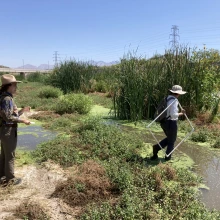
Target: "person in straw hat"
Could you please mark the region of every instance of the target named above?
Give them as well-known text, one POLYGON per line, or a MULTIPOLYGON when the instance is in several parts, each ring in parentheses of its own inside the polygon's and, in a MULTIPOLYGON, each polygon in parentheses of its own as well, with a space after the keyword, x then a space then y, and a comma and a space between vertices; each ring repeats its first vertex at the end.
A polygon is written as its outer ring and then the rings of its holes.
POLYGON ((30 111, 30 107, 26 107, 18 111, 16 104, 14 103, 13 96, 16 92, 17 88, 17 83, 19 83, 22 81, 17 81, 13 75, 8 74, 4 74, 1 78, 0 99, 0 137, 1 143, 0 166, 0 177, 1 181, 4 185, 13 184, 15 185, 20 183, 21 179, 15 177, 14 172, 14 167, 15 151, 17 143, 17 123, 23 123, 29 126, 30 122, 29 120, 21 119, 18 117, 26 111, 30 111))
MULTIPOLYGON (((166 119, 162 124, 161 122, 161 126, 166 136, 167 137, 160 141, 160 147, 158 144, 154 145, 153 146, 153 156, 149 159, 153 160, 157 160, 158 158, 158 153, 161 149, 161 147, 163 148, 167 147, 166 151, 166 155, 169 155, 172 151, 174 147, 174 144, 176 140, 177 136, 177 123, 178 117, 184 115, 186 111, 182 109, 180 113, 178 111, 178 103, 177 98, 178 100, 179 96, 185 94, 186 92, 182 90, 182 87, 178 85, 174 85, 170 90, 170 94, 167 98, 168 102, 167 101, 167 106, 169 106, 173 101, 173 103, 167 110, 167 115, 166 119), (177 99, 176 100, 176 101, 173 100, 177 99)), ((165 156, 165 160, 170 160, 171 158, 171 154, 169 157, 165 156)))

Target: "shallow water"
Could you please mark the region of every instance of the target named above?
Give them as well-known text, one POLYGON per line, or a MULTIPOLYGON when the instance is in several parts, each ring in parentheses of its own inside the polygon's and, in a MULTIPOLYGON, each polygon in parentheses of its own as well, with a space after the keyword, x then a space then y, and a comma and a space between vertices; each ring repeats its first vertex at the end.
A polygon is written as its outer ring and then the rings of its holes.
POLYGON ((18 127, 18 145, 17 143, 18 148, 21 148, 27 150, 31 150, 35 149, 37 145, 43 142, 48 141, 52 139, 57 135, 55 134, 57 133, 46 130, 40 126, 29 126, 25 127, 18 127))
MULTIPOLYGON (((211 150, 205 147, 194 144, 184 142, 183 144, 179 146, 177 150, 172 155, 178 154, 182 152, 186 154, 194 160, 195 164, 194 171, 203 178, 205 184, 210 190, 205 189, 201 189, 202 194, 201 199, 207 207, 211 209, 216 208, 214 209, 220 210, 220 151, 211 150)), ((24 127, 18 128, 18 132, 21 134, 18 134, 18 148, 22 148, 24 149, 31 150, 35 149, 37 145, 43 142, 53 139, 56 135, 56 133, 44 129, 40 126, 28 126, 24 127)), ((126 131, 126 130, 130 131, 134 129, 134 128, 123 126, 114 122, 110 120, 105 123, 108 124, 116 124, 121 127, 126 131)), ((155 143, 155 142, 151 135, 147 134, 146 135, 147 142, 155 143)), ((160 140, 163 136, 162 133, 156 135, 160 140)))
POLYGON ((206 206, 207 207, 211 209, 216 208, 214 209, 220 210, 220 152, 212 150, 210 150, 204 147, 192 144, 185 143, 178 148, 181 151, 185 153, 190 157, 192 158, 195 163, 194 171, 202 177, 206 186, 210 189, 209 190, 205 189, 201 189, 202 194, 201 198, 202 202, 204 202, 206 206))
MULTIPOLYGON (((201 200, 207 208, 220 210, 220 151, 208 148, 204 146, 200 146, 195 143, 184 142, 174 151, 173 156, 183 153, 190 157, 195 163, 195 166, 193 167, 193 171, 203 178, 204 184, 210 189, 201 189, 201 200)), ((145 136, 146 142, 150 143, 155 144, 155 140, 153 139, 152 135, 146 132, 145 136)), ((165 136, 162 132, 160 133, 153 133, 159 141, 165 136)), ((130 131, 134 129, 133 127, 123 126, 124 130, 130 131)), ((177 139, 176 144, 181 141, 177 139)))

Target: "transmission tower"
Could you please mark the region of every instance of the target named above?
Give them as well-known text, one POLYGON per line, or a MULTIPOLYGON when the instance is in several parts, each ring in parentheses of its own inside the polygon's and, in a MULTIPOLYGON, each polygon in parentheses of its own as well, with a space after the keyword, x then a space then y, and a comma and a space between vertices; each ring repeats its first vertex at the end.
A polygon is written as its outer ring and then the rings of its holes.
POLYGON ((170 34, 170 38, 172 35, 172 40, 170 42, 172 50, 173 48, 174 50, 177 46, 178 48, 179 42, 178 44, 179 33, 178 35, 179 31, 178 26, 176 25, 172 25, 171 32, 173 33, 170 34))
POLYGON ((58 51, 54 51, 54 56, 53 56, 55 64, 54 64, 56 68, 58 66, 58 62, 60 57, 59 56, 58 51))

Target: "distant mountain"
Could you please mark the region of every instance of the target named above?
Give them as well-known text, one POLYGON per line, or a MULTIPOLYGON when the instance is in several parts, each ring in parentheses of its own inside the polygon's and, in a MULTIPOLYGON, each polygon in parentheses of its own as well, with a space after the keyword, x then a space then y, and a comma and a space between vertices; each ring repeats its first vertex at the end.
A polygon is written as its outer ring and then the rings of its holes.
POLYGON ((37 67, 33 65, 29 64, 26 64, 26 65, 15 68, 18 69, 37 69, 37 67))
MULTIPOLYGON (((15 68, 18 69, 29 69, 42 70, 53 69, 54 67, 54 65, 49 65, 48 67, 48 64, 42 64, 38 66, 35 66, 30 64, 26 64, 26 65, 15 68)), ((93 65, 100 66, 100 67, 104 66, 108 66, 115 65, 119 63, 119 61, 106 62, 102 61, 90 61, 89 63, 93 65)))
POLYGON ((53 69, 54 67, 54 65, 42 64, 36 68, 40 70, 53 69))
POLYGON ((106 62, 102 61, 91 61, 89 62, 93 65, 100 66, 108 66, 115 65, 119 63, 119 61, 106 62))
MULTIPOLYGON (((31 69, 40 70, 44 70, 48 69, 48 64, 42 64, 39 66, 38 67, 30 64, 26 64, 26 65, 15 68, 18 69, 31 69)), ((53 69, 54 66, 53 65, 49 65, 49 69, 53 69)))

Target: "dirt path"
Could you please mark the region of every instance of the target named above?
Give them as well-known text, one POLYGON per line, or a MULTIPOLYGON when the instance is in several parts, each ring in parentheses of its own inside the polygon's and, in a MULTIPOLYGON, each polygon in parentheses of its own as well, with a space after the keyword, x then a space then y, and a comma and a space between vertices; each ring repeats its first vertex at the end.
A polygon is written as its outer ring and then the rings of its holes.
POLYGON ((39 167, 32 165, 20 167, 16 167, 15 171, 16 176, 22 178, 22 183, 16 186, 0 187, 0 219, 25 219, 25 215, 29 219, 49 219, 60 219, 58 220, 67 219, 74 219, 74 218, 79 210, 79 208, 71 208, 60 200, 59 198, 51 198, 50 194, 51 195, 55 188, 56 184, 62 180, 63 181, 67 179, 68 173, 62 169, 60 166, 49 161, 45 163, 39 167))

